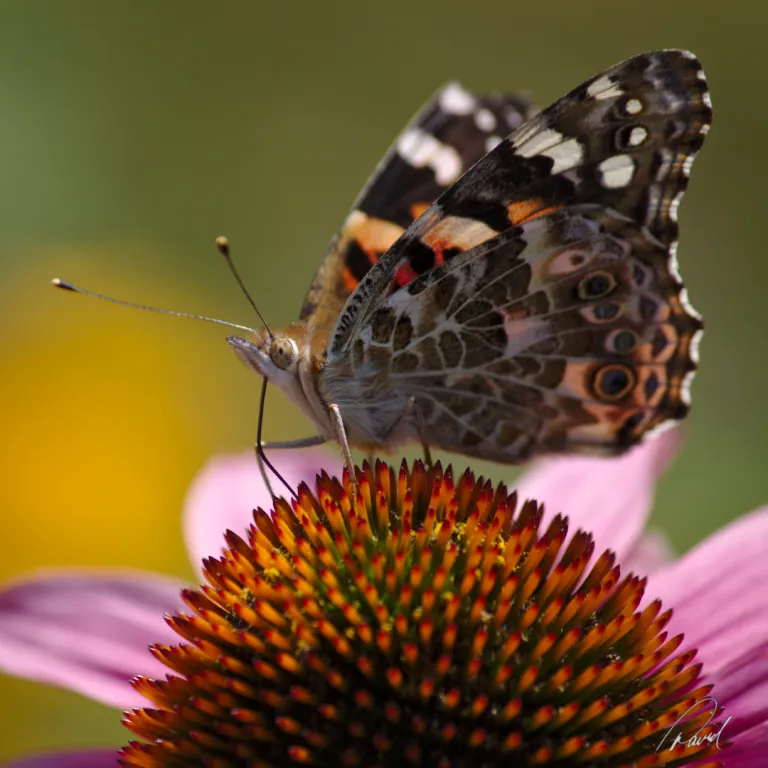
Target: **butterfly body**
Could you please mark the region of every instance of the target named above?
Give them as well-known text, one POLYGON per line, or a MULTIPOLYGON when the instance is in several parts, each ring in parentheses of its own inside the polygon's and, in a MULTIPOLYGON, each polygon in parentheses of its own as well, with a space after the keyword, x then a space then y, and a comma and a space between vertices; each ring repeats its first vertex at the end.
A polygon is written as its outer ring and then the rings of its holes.
POLYGON ((328 406, 335 403, 341 414, 349 443, 364 450, 394 449, 419 437, 408 407, 408 398, 393 392, 383 392, 383 376, 378 375, 379 385, 366 379, 364 374, 343 363, 328 366, 324 353, 327 334, 313 335, 311 327, 296 326, 277 333, 273 340, 265 333, 249 339, 232 336, 227 340, 246 365, 269 380, 294 402, 313 424, 318 434, 329 442, 337 437, 328 406), (275 355, 274 347, 291 350, 288 356, 282 351, 275 355), (354 375, 361 375, 356 385, 350 388, 354 375))
POLYGON ((292 397, 326 440, 340 437, 330 411, 336 410, 351 445, 389 451, 410 440, 474 456, 510 463, 562 450, 619 454, 659 426, 684 416, 702 322, 688 304, 676 267, 677 210, 694 158, 710 125, 711 109, 702 69, 691 53, 659 51, 637 56, 589 80, 540 113, 516 97, 476 97, 451 84, 442 89, 406 129, 377 170, 329 250, 308 293, 299 324, 280 335, 231 342, 245 362, 292 397))

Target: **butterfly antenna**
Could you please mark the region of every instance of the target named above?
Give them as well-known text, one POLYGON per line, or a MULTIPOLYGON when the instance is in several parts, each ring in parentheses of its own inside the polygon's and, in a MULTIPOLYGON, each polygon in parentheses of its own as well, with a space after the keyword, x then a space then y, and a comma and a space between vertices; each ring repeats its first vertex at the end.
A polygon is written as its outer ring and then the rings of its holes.
MULTIPOLYGON (((122 300, 82 288, 56 277, 52 282, 55 287, 68 291, 82 294, 127 307, 176 316, 199 320, 225 326, 250 333, 255 334, 255 330, 249 327, 210 317, 160 308, 122 300)), ((295 491, 266 456, 263 447, 262 433, 267 384, 268 380, 264 378, 261 392, 258 419, 256 452, 262 474, 270 494, 274 497, 272 486, 264 469, 265 464, 287 489, 293 498, 298 498, 295 491)), ((230 255, 228 239, 220 236, 216 241, 217 248, 224 257, 239 286, 264 325, 269 336, 274 340, 274 334, 247 290, 235 267, 230 255)))
POLYGON ((73 284, 55 277, 51 282, 54 286, 63 290, 69 291, 89 296, 124 306, 158 313, 194 319, 216 324, 222 325, 255 334, 257 333, 254 329, 241 325, 218 319, 200 315, 159 308, 127 301, 108 296, 81 288, 73 284))
POLYGON ((242 280, 237 270, 231 257, 228 238, 221 236, 216 239, 216 245, 218 250, 224 257, 229 269, 235 278, 241 290, 262 322, 270 338, 274 340, 274 335, 269 325, 258 308, 242 280))
MULTIPOLYGON (((258 418, 256 451, 258 463, 264 480, 270 493, 274 497, 274 493, 264 466, 268 467, 287 489, 293 498, 298 499, 297 494, 268 458, 264 452, 262 435, 264 416, 264 411, 268 379, 264 377, 261 391, 258 418)), ((262 322, 270 338, 274 340, 274 335, 269 325, 258 308, 246 287, 235 266, 231 256, 228 238, 221 236, 216 239, 217 248, 224 258, 230 271, 236 280, 241 290, 262 322)))

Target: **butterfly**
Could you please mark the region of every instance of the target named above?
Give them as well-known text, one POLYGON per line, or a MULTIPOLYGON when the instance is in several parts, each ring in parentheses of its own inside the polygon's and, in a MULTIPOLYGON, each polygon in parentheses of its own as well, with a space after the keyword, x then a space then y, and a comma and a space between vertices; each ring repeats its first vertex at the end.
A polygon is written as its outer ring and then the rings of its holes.
POLYGON ((285 446, 337 440, 351 469, 350 445, 373 453, 412 442, 503 463, 518 463, 539 455, 572 451, 611 455, 621 454, 658 427, 686 416, 703 320, 689 305, 676 265, 677 211, 696 155, 709 128, 713 111, 699 60, 682 50, 660 50, 636 56, 586 81, 540 113, 519 96, 474 96, 453 82, 440 89, 404 130, 377 168, 329 248, 306 295, 299 322, 285 330, 227 339, 244 362, 292 399, 316 427, 317 436, 285 446))

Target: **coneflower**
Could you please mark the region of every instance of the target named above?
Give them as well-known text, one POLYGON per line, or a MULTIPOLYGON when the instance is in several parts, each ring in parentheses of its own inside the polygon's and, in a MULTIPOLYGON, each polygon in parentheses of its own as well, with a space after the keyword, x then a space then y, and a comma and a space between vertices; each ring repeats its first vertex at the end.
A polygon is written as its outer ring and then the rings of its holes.
POLYGON ((127 711, 125 721, 140 738, 121 750, 83 750, 39 755, 11 763, 14 768, 102 768, 107 766, 374 765, 562 766, 725 765, 729 768, 760 768, 768 763, 768 605, 760 587, 768 578, 768 509, 753 511, 712 536, 676 561, 644 531, 655 479, 672 454, 675 436, 665 435, 616 460, 564 458, 544 462, 517 483, 517 498, 502 486, 436 469, 368 467, 361 474, 359 495, 351 497, 348 478, 337 482, 338 458, 313 451, 280 454, 278 468, 295 488, 303 482, 298 502, 272 504, 251 456, 218 458, 195 480, 186 507, 184 528, 194 563, 203 564, 205 586, 193 591, 166 577, 133 571, 57 571, 32 575, 0 589, 0 669, 64 686, 127 711))
POLYGON ((590 534, 578 531, 565 546, 568 523, 560 514, 543 526, 541 505, 532 500, 519 505, 515 494, 465 472, 455 483, 450 470, 402 464, 399 473, 379 462, 358 472, 358 492, 323 473, 312 491, 303 484, 294 503, 279 501, 271 515, 259 508, 246 538, 227 531, 224 555, 204 561, 205 586, 182 593, 190 612, 168 619, 184 643, 152 647, 152 652, 174 673, 165 680, 137 679, 134 685, 153 705, 127 714, 125 724, 144 740, 122 750, 120 764, 145 768, 200 765, 212 768, 287 766, 434 766, 444 768, 495 766, 681 766, 717 753, 718 724, 706 724, 712 713, 704 704, 713 686, 700 684, 695 652, 677 653, 683 637, 668 637, 664 630, 671 615, 656 601, 638 612, 646 581, 634 575, 623 577, 612 553, 604 551, 590 566, 595 546, 590 534), (679 731, 671 749, 663 749, 663 736, 675 725, 679 731))

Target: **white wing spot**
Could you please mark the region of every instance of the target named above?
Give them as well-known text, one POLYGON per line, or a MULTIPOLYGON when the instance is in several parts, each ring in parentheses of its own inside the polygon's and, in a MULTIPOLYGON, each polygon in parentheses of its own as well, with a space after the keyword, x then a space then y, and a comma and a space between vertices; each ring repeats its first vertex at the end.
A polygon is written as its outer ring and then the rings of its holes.
POLYGON ((492 132, 496 126, 496 119, 492 112, 486 108, 479 108, 475 114, 474 119, 478 128, 486 132, 492 132))
POLYGON ((505 114, 506 120, 510 127, 514 129, 518 127, 522 124, 523 120, 522 116, 516 111, 512 110, 508 110, 505 114))
POLYGON ((551 158, 555 161, 550 173, 557 174, 575 167, 579 165, 583 159, 583 149, 580 142, 576 139, 572 138, 541 152, 540 154, 551 158))
POLYGON ((532 137, 541 131, 540 121, 534 120, 530 120, 522 124, 510 137, 509 137, 514 148, 520 147, 532 137))
POLYGON ((564 138, 560 133, 552 129, 546 128, 523 136, 519 142, 515 142, 514 145, 520 155, 527 158, 540 154, 563 142, 564 138))
POLYGON ((461 176, 462 162, 458 153, 455 149, 440 142, 433 136, 417 128, 413 128, 403 132, 397 141, 397 150, 401 157, 412 165, 418 168, 429 167, 434 171, 437 182, 445 186, 453 183, 461 176))
POLYGON ((683 378, 680 389, 680 400, 687 406, 691 406, 691 397, 690 390, 693 379, 695 375, 695 371, 689 371, 683 378))
POLYGON ((684 159, 682 166, 682 172, 685 177, 690 177, 691 169, 697 153, 693 152, 684 159))
POLYGON ((707 123, 706 123, 701 126, 700 130, 700 134, 702 135, 706 135, 709 131, 711 126, 707 123))
POLYGON ((702 320, 701 314, 696 311, 691 304, 688 298, 687 289, 683 286, 679 295, 679 299, 680 303, 683 307, 687 314, 696 319, 700 321, 702 320))
POLYGON ((678 218, 678 209, 683 196, 683 192, 679 191, 674 197, 670 203, 669 208, 669 216, 672 221, 676 222, 678 218))
POLYGON ((700 355, 699 350, 701 339, 703 335, 703 329, 698 329, 691 338, 689 349, 689 355, 694 363, 698 363, 700 355))
POLYGON ((618 97, 624 93, 623 89, 616 83, 607 76, 603 75, 590 84, 587 89, 587 95, 597 100, 601 100, 614 97, 618 97))
POLYGON ((598 169, 601 174, 601 180, 604 187, 612 189, 622 188, 628 185, 632 179, 635 171, 635 164, 632 158, 628 154, 612 156, 608 158, 598 165, 598 169))
POLYGON ((449 83, 439 95, 439 104, 442 109, 449 114, 462 115, 471 113, 476 108, 476 101, 474 97, 466 91, 457 83, 449 83))
POLYGON ((638 114, 642 111, 643 107, 642 102, 638 99, 634 98, 630 98, 625 102, 624 108, 625 112, 630 115, 634 115, 638 114))
POLYGON ((502 139, 499 135, 490 135, 486 140, 485 145, 486 153, 490 152, 494 149, 501 143, 502 139))
POLYGON ((639 146, 646 140, 648 133, 646 129, 641 126, 634 126, 630 132, 628 142, 630 146, 639 146))
POLYGON ((658 424, 649 430, 644 435, 644 440, 646 441, 658 439, 658 437, 666 432, 676 428, 678 424, 678 420, 668 417, 668 419, 658 424))
POLYGON ((673 241, 669 248, 669 254, 668 269, 674 281, 678 283, 682 283, 682 278, 680 274, 677 256, 677 241, 673 241))

